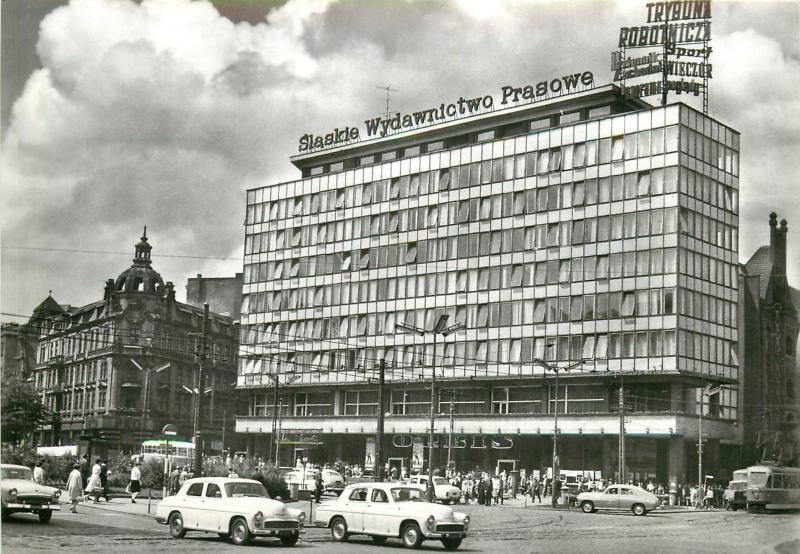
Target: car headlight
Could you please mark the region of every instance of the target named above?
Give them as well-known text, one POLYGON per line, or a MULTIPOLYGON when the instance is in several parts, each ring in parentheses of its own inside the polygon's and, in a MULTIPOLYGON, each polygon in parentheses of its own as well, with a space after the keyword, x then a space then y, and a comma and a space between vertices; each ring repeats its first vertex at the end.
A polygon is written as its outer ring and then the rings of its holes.
POLYGON ((435 528, 435 518, 432 514, 427 518, 426 523, 426 527, 429 532, 433 532, 435 528))
POLYGON ((255 514, 254 519, 256 525, 259 526, 262 524, 264 517, 263 513, 260 511, 255 514))
POLYGON ((470 516, 468 515, 467 514, 464 518, 463 522, 465 526, 468 526, 470 522, 470 516))

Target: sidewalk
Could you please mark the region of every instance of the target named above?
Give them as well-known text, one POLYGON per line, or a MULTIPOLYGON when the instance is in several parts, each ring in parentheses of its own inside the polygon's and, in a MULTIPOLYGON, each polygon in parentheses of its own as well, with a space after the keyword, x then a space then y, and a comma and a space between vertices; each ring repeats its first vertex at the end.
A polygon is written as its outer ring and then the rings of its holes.
MULTIPOLYGON (((155 518, 156 508, 160 500, 155 498, 150 501, 149 514, 148 511, 148 501, 147 497, 142 498, 138 497, 135 504, 131 502, 130 496, 112 497, 110 502, 106 502, 103 498, 95 504, 91 499, 87 502, 79 502, 77 508, 78 512, 88 512, 91 510, 107 510, 147 518, 155 518)), ((65 502, 62 497, 61 503, 63 512, 69 513, 71 502, 65 502)))

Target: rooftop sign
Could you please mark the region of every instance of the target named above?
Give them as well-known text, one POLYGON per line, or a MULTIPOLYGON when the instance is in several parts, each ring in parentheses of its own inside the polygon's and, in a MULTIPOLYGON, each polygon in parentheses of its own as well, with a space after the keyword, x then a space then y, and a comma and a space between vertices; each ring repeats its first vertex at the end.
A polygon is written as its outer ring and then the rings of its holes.
POLYGON ((709 61, 712 50, 709 44, 711 37, 711 0, 679 0, 647 3, 647 25, 620 28, 618 44, 619 51, 612 52, 611 68, 614 73, 614 81, 619 81, 624 93, 630 97, 662 95, 662 104, 666 103, 669 90, 681 94, 703 95, 704 114, 708 112, 708 79, 713 77, 713 68, 709 61), (629 84, 625 81, 660 73, 661 79, 629 84), (628 56, 627 49, 656 48, 654 51, 628 56))
POLYGON ((467 117, 499 109, 535 102, 575 92, 586 90, 594 87, 594 78, 592 72, 585 71, 521 86, 502 86, 498 102, 493 95, 488 95, 471 98, 460 97, 457 101, 410 113, 397 112, 391 117, 376 117, 364 121, 364 135, 358 126, 348 126, 320 134, 306 133, 299 138, 298 151, 302 153, 311 152, 358 141, 363 139, 381 138, 397 132, 401 132, 467 117))

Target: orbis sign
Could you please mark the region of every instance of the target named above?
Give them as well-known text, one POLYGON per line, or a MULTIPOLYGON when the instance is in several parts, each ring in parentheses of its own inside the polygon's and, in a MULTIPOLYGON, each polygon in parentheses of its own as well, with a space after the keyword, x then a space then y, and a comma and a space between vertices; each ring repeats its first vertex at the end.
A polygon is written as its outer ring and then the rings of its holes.
MULTIPOLYGON (((436 107, 405 114, 398 112, 389 118, 379 117, 365 120, 366 138, 384 137, 393 132, 407 131, 416 128, 486 112, 495 109, 495 98, 492 94, 479 97, 471 98, 462 97, 451 103, 443 103, 436 107)), ((593 73, 585 71, 522 86, 502 86, 497 104, 504 107, 511 107, 515 104, 534 102, 594 87, 593 73)), ((357 126, 347 126, 322 134, 306 133, 299 138, 298 152, 307 152, 354 142, 361 139, 361 132, 357 126)))

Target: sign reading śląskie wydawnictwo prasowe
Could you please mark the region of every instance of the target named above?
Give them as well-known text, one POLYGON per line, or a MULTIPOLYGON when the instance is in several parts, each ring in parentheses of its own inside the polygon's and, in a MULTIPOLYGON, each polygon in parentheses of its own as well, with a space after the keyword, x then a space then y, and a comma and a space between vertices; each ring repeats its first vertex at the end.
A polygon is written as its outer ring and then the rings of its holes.
POLYGON ((618 50, 613 52, 611 67, 614 72, 613 80, 619 82, 626 96, 639 97, 662 95, 662 105, 666 104, 668 91, 673 91, 677 94, 703 95, 704 114, 708 112, 708 79, 713 78, 712 67, 709 61, 712 50, 709 44, 711 37, 711 0, 680 0, 647 3, 647 25, 620 28, 618 50), (660 73, 660 79, 628 84, 629 80, 648 76, 660 73), (647 53, 640 50, 646 48, 655 48, 647 53), (629 49, 635 49, 636 55, 628 53, 629 49))
MULTIPOLYGON (((366 139, 384 137, 392 133, 404 131, 487 112, 496 109, 495 97, 490 94, 473 98, 462 97, 451 103, 442 103, 437 107, 404 114, 397 111, 392 117, 377 117, 365 120, 366 139)), ((594 78, 591 72, 583 71, 556 78, 518 87, 508 85, 501 87, 499 105, 503 108, 534 102, 584 90, 594 88, 594 78)), ((362 133, 358 126, 340 127, 327 133, 319 134, 306 133, 299 138, 298 151, 302 153, 338 146, 361 140, 362 133)))

